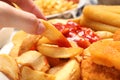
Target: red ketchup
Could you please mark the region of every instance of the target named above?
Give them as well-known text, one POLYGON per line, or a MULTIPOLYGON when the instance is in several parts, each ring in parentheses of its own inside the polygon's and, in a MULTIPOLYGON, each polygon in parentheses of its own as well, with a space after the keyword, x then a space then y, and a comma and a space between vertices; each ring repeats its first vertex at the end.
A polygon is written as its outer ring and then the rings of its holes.
POLYGON ((79 46, 83 48, 87 48, 90 44, 99 40, 100 40, 99 36, 94 33, 94 31, 89 28, 87 28, 83 27, 76 23, 71 21, 69 21, 65 24, 60 23, 52 24, 60 31, 61 31, 64 36, 68 39, 75 41, 77 44, 79 46))

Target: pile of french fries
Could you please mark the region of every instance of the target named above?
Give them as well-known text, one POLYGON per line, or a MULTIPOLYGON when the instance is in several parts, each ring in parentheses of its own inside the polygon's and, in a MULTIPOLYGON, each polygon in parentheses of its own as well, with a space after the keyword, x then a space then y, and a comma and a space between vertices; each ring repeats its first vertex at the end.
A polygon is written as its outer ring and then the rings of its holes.
MULTIPOLYGON (((14 36, 12 39, 12 41, 14 45, 12 49, 8 55, 6 54, 0 54, 0 71, 6 75, 10 80, 81 80, 81 62, 83 58, 83 55, 84 49, 78 46, 77 45, 76 43, 72 41, 68 41, 63 35, 63 34, 54 27, 50 22, 42 20, 39 20, 46 26, 46 30, 40 35, 35 35, 29 34, 23 31, 18 31, 14 36)), ((92 12, 92 9, 97 11, 92 13, 96 13, 93 15, 98 15, 99 11, 94 7, 96 6, 86 6, 83 12, 83 16, 81 16, 78 20, 78 18, 73 20, 74 22, 79 23, 88 27, 90 26, 87 24, 91 24, 90 27, 93 26, 93 27, 97 26, 95 29, 99 30, 98 26, 98 24, 103 27, 100 29, 105 31, 97 31, 96 34, 98 34, 101 39, 112 38, 113 36, 113 33, 115 29, 108 29, 107 30, 108 26, 113 25, 114 21, 109 23, 112 23, 108 25, 107 22, 108 21, 104 21, 107 23, 101 22, 108 19, 105 18, 107 18, 106 16, 96 19, 96 16, 90 15, 87 14, 92 12), (89 23, 86 21, 90 21, 89 23), (107 28, 103 28, 104 27, 102 26, 106 27, 107 28), (99 20, 100 19, 100 21, 96 21, 99 20), (110 32, 107 31, 112 31, 110 32)), ((98 9, 100 9, 100 14, 101 12, 105 10, 101 10, 101 7, 105 9, 107 9, 107 7, 105 6, 98 6, 98 9)), ((118 16, 117 13, 109 11, 108 10, 108 14, 113 14, 118 16)), ((117 38, 119 38, 118 34, 120 33, 115 33, 118 35, 113 37, 117 38)), ((109 16, 110 18, 110 15, 106 15, 109 16)), ((119 24, 118 22, 116 25, 116 27, 118 23, 119 24)), ((99 15, 104 15, 102 14, 101 14, 99 15)))
POLYGON ((49 15, 61 13, 66 11, 71 10, 75 8, 77 8, 78 3, 74 3, 73 1, 63 0, 44 0, 46 1, 42 0, 36 0, 34 1, 36 5, 40 8, 43 13, 48 16, 49 15))

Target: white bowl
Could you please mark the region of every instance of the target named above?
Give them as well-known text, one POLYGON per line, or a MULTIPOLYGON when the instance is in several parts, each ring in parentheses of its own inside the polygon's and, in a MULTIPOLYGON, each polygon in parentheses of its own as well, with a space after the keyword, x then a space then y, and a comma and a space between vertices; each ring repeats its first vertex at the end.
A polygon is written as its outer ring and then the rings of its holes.
POLYGON ((0 48, 1 48, 9 41, 14 30, 14 28, 2 28, 0 31, 0 48))

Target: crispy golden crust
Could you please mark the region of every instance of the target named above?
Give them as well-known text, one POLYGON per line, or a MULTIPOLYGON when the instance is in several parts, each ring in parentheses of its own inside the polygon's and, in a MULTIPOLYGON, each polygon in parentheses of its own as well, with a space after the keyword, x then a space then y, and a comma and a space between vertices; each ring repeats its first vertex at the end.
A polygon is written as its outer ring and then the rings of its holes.
POLYGON ((93 63, 90 57, 88 57, 82 61, 81 66, 82 70, 81 74, 83 79, 81 80, 120 80, 120 71, 114 68, 112 68, 104 66, 96 65, 98 64, 93 63))

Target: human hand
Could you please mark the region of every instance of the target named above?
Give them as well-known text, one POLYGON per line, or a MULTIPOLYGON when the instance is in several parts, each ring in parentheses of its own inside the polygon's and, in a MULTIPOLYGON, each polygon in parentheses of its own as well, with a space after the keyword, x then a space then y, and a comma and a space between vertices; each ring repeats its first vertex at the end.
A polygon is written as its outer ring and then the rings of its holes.
POLYGON ((1 0, 0 3, 0 27, 12 27, 16 28, 21 29, 29 33, 35 34, 39 34, 43 32, 45 28, 43 24, 37 19, 37 17, 42 19, 46 19, 36 6, 32 3, 32 0, 3 0, 2 2, 1 0), (27 12, 21 10, 16 9, 13 7, 3 2, 4 1, 10 4, 13 4, 10 2, 15 2, 18 6, 24 10, 29 11, 27 12), (30 12, 32 12, 31 13, 28 13, 29 12, 30 12), (31 14, 32 13, 33 13, 33 14, 31 14), (34 14, 36 14, 34 15, 33 15, 34 14))

